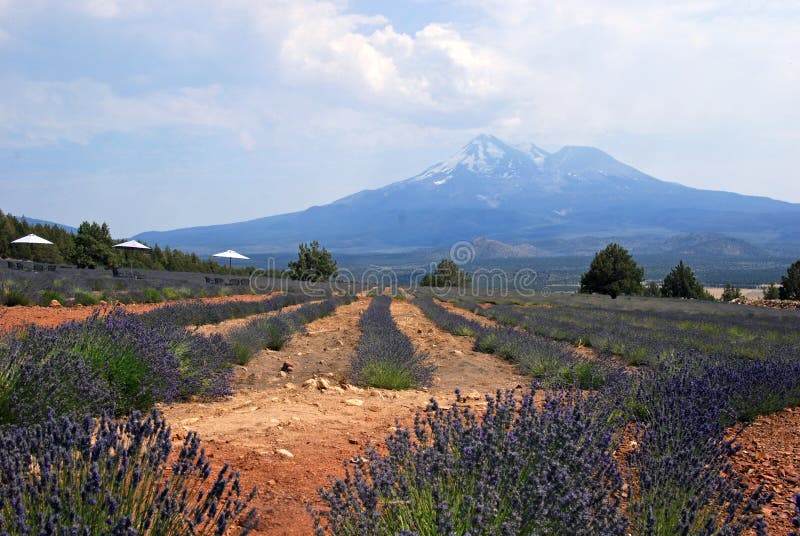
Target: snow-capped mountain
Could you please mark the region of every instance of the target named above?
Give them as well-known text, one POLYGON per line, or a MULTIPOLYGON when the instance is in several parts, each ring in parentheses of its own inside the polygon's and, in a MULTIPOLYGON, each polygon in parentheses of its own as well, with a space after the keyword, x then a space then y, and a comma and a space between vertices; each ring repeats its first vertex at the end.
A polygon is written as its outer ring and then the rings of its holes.
POLYGON ((139 234, 137 238, 203 253, 224 246, 254 252, 292 251, 300 241, 319 240, 331 249, 361 251, 443 246, 458 240, 471 240, 478 236, 510 243, 530 243, 557 238, 620 236, 653 236, 660 240, 676 234, 698 232, 721 233, 762 243, 800 242, 800 205, 738 194, 694 189, 653 178, 595 148, 568 146, 550 154, 533 144, 513 146, 485 133, 473 139, 453 155, 410 178, 375 190, 366 190, 325 205, 298 212, 232 224, 139 234))

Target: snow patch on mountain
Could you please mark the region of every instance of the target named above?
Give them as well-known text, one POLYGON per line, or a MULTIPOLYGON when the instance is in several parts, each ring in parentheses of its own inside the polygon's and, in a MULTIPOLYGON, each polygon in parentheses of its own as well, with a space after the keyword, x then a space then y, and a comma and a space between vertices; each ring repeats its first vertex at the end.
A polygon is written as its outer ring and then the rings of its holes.
POLYGON ((545 161, 550 154, 546 151, 540 148, 531 142, 515 146, 529 156, 541 171, 544 167, 545 161))

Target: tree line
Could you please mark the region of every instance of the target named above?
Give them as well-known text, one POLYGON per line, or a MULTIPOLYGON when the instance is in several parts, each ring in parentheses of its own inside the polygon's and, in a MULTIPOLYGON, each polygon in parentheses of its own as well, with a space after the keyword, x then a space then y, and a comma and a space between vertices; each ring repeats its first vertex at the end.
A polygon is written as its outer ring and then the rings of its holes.
MULTIPOLYGON (((618 244, 612 243, 596 254, 587 272, 582 275, 580 292, 610 295, 613 299, 622 294, 711 300, 715 299, 697 279, 691 268, 681 260, 667 275, 661 283, 653 281, 644 286, 644 271, 636 262, 628 251, 618 244)), ((764 291, 764 298, 771 299, 800 300, 800 259, 787 268, 787 275, 782 277, 780 287, 772 282, 764 291)), ((723 291, 722 301, 731 301, 742 297, 741 290, 729 284, 723 291)))
MULTIPOLYGON (((0 211, 0 258, 15 258, 50 264, 68 263, 83 268, 117 268, 131 264, 134 268, 158 270, 210 273, 231 273, 229 268, 213 260, 200 258, 196 253, 188 253, 168 247, 162 248, 156 244, 149 252, 122 251, 112 246, 120 241, 113 240, 108 224, 84 221, 74 233, 57 225, 34 223, 0 211), (21 244, 11 244, 11 241, 31 233, 35 234, 53 242, 54 246, 48 246, 21 244)), ((233 268, 232 273, 249 274, 250 268, 233 268)))

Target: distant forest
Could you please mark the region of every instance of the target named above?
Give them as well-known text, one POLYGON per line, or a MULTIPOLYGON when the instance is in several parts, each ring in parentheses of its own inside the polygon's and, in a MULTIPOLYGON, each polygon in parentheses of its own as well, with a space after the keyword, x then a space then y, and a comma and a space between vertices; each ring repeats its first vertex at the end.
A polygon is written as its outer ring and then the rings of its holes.
POLYGON ((226 266, 213 260, 200 258, 194 253, 187 253, 167 247, 163 249, 156 244, 148 252, 125 251, 112 248, 113 245, 122 241, 112 239, 110 230, 106 223, 83 222, 74 233, 56 225, 36 223, 30 223, 24 218, 18 218, 10 214, 5 214, 0 209, 0 258, 31 260, 35 262, 54 264, 71 264, 83 268, 116 268, 132 264, 134 268, 158 270, 210 273, 231 273, 245 275, 252 271, 251 267, 230 269, 226 266), (54 246, 44 245, 11 244, 11 241, 31 233, 35 234, 53 242, 54 246))

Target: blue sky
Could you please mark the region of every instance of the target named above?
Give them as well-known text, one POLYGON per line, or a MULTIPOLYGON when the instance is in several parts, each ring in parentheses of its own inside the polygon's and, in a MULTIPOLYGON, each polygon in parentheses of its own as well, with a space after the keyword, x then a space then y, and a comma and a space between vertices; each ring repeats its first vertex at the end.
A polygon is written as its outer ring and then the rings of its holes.
POLYGON ((697 187, 728 190, 800 202, 800 31, 800 5, 795 2, 728 2, 709 0, 682 2, 467 0, 371 1, 254 0, 149 2, 145 0, 0 1, 0 210, 77 225, 83 218, 108 222, 117 238, 143 231, 245 220, 300 209, 405 178, 450 155, 477 133, 489 132, 511 143, 533 142, 552 151, 564 145, 594 145, 653 176, 697 187))

